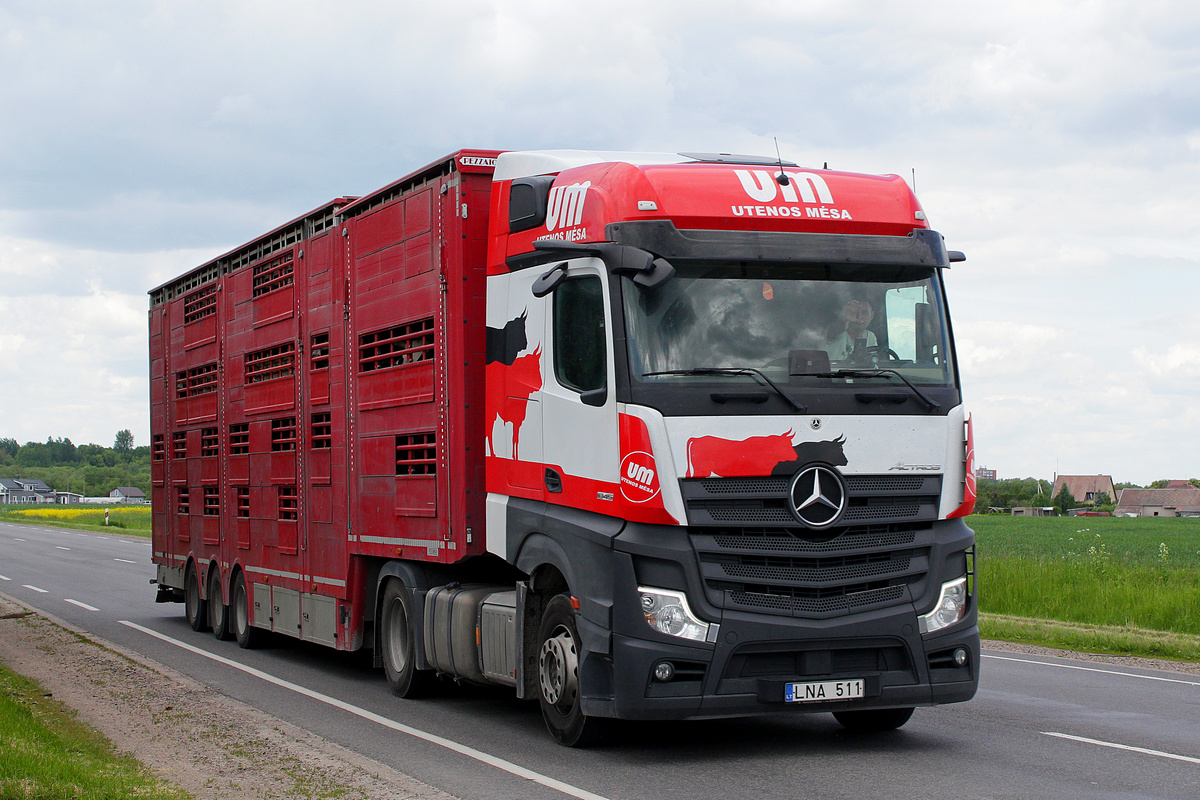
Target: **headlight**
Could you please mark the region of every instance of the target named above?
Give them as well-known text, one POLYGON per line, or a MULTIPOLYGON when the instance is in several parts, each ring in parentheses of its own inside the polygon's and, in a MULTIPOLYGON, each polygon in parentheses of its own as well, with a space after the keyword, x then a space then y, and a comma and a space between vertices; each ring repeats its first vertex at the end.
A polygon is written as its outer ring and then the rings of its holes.
POLYGON ((718 626, 700 620, 691 612, 684 594, 680 592, 655 588, 639 587, 640 604, 646 620, 652 629, 665 634, 701 642, 710 641, 710 630, 714 640, 718 626))
POLYGON ((936 632, 961 620, 966 615, 968 597, 967 592, 966 575, 955 580, 943 584, 937 604, 932 611, 919 617, 919 624, 920 632, 924 634, 936 632))

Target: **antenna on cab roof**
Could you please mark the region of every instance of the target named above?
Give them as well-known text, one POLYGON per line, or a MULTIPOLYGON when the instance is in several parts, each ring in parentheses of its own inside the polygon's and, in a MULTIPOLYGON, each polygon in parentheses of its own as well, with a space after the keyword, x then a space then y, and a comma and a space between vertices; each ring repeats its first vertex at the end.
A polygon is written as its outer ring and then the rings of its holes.
POLYGON ((777 137, 773 137, 775 143, 780 171, 776 176, 777 183, 782 186, 788 186, 790 182, 788 176, 783 171, 783 163, 777 137))

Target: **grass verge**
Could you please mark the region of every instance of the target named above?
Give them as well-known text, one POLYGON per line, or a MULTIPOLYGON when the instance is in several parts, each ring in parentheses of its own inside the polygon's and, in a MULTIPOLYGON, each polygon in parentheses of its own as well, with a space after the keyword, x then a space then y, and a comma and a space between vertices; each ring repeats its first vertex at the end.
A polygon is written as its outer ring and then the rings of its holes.
POLYGON ((1164 659, 1200 663, 1200 636, 1174 633, 1121 626, 1111 626, 1063 622, 986 613, 981 615, 980 626, 983 638, 1049 647, 1067 650, 1112 655, 1164 659))
POLYGON ((181 800, 192 796, 156 778, 146 767, 130 757, 118 754, 102 735, 77 720, 71 710, 47 695, 38 684, 0 665, 0 740, 3 744, 3 755, 0 759, 0 796, 6 800, 77 798, 105 799, 138 798, 181 800))

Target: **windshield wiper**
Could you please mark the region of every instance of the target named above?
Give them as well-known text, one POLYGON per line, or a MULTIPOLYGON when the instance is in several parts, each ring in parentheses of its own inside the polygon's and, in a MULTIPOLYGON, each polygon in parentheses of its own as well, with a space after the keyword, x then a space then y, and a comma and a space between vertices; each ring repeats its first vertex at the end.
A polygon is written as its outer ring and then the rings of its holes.
POLYGON ((798 413, 807 413, 807 407, 797 403, 776 384, 758 369, 747 367, 730 368, 722 367, 697 367, 697 368, 662 371, 643 373, 642 377, 675 375, 688 376, 717 375, 727 375, 731 376, 748 375, 754 376, 760 379, 781 397, 798 413))
POLYGON ((835 371, 819 373, 804 373, 805 376, 828 378, 854 378, 887 377, 894 376, 900 379, 925 406, 927 411, 940 411, 941 406, 933 401, 921 391, 898 371, 885 368, 875 369, 844 369, 835 371))

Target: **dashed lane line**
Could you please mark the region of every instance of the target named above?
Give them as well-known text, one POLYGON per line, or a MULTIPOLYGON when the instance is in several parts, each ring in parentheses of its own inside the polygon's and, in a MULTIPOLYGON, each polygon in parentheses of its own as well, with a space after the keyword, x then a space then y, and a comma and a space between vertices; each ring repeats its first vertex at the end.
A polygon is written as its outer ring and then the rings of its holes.
POLYGON ((95 607, 85 603, 73 599, 67 598, 64 602, 77 606, 86 610, 98 613, 99 609, 95 607))
POLYGON ((33 585, 25 584, 23 587, 39 593, 48 593, 48 590, 43 589, 33 585))

